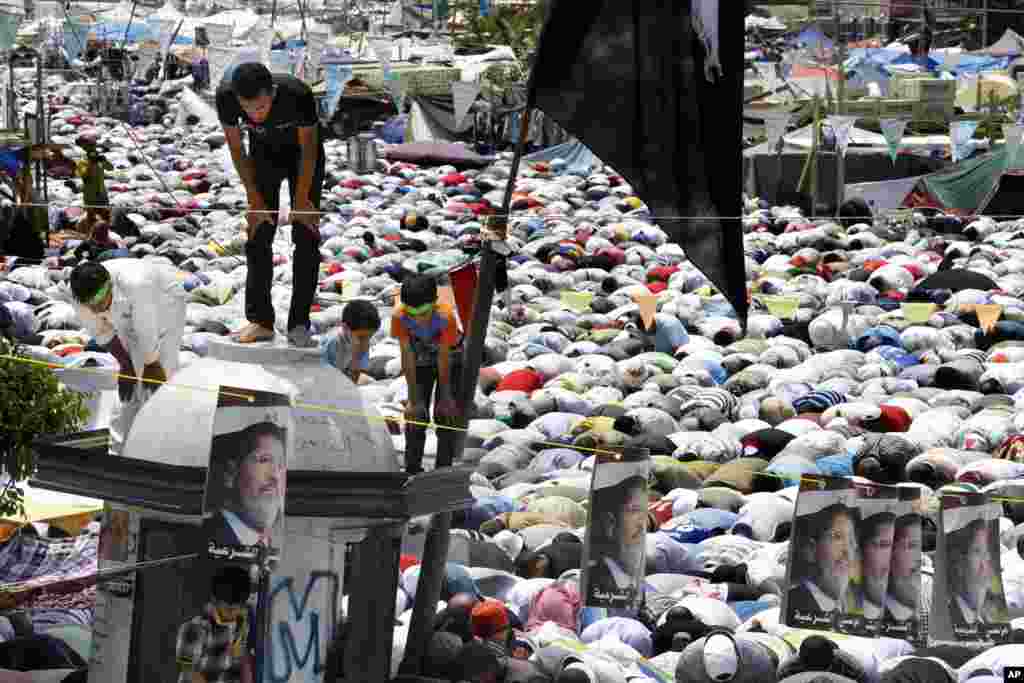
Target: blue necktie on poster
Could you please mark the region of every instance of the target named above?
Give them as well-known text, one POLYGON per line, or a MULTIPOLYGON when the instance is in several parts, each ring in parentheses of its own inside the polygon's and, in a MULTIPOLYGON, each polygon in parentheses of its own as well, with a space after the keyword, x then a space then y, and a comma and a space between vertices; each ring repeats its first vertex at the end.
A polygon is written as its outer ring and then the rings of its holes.
POLYGON ((955 163, 967 157, 970 153, 971 141, 979 123, 978 121, 956 121, 951 123, 950 128, 950 133, 953 161, 955 163))
POLYGON ((490 12, 490 0, 480 0, 479 12, 481 17, 485 17, 489 16, 490 12))

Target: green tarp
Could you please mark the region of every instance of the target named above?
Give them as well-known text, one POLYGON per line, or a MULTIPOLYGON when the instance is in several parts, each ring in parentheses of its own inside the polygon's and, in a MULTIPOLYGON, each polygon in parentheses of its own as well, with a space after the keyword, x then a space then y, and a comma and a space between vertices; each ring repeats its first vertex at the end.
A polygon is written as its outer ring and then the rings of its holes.
POLYGON ((15 44, 16 34, 21 17, 7 14, 0 14, 0 50, 10 50, 15 44))
POLYGON ((946 209, 953 209, 973 212, 979 208, 997 185, 1004 172, 1006 163, 1006 149, 999 149, 993 152, 964 161, 948 169, 925 176, 922 181, 925 190, 946 209))

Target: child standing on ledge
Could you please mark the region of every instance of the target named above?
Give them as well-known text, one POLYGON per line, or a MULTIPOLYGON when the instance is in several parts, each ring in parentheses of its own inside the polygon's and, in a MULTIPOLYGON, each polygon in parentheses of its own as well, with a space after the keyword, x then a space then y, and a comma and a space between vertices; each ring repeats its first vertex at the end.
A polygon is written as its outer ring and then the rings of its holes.
MULTIPOLYGON (((455 313, 450 307, 439 303, 437 283, 432 276, 415 275, 406 279, 401 286, 400 303, 392 314, 391 335, 399 340, 401 347, 402 368, 409 392, 405 413, 407 421, 405 429, 406 443, 405 455, 406 471, 410 476, 421 473, 426 434, 424 423, 429 421, 430 405, 433 398, 435 423, 449 426, 458 411, 455 400, 458 380, 461 374, 461 335, 455 313)), ((436 467, 451 466, 450 454, 456 434, 453 430, 441 427, 436 430, 438 443, 436 467)))

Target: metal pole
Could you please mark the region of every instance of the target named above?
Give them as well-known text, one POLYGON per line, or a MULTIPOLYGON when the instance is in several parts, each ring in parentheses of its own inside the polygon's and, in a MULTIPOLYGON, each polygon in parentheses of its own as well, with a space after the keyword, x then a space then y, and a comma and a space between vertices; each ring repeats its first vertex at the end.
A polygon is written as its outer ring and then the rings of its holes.
POLYGON ((266 650, 269 643, 271 634, 270 593, 270 579, 271 573, 268 566, 268 549, 261 545, 259 555, 259 572, 260 578, 258 586, 257 609, 257 633, 261 634, 255 648, 254 683, 262 683, 266 679, 264 663, 266 659, 266 650))
MULTIPOLYGON (((274 26, 275 26, 277 9, 277 0, 273 0, 272 4, 271 15, 272 13, 271 20, 271 31, 273 32, 274 26)), ((273 41, 273 34, 272 32, 272 36, 271 40, 273 41)))
POLYGON ((123 52, 130 30, 131 26, 133 22, 136 10, 137 4, 137 0, 133 0, 131 7, 130 17, 125 32, 122 42, 121 47, 122 52, 123 52))
POLYGON ((980 48, 983 49, 987 48, 989 44, 989 35, 988 31, 989 23, 989 0, 982 0, 982 42, 980 48))
MULTIPOLYGON (((475 293, 471 332, 464 353, 461 382, 457 388, 457 404, 463 408, 455 426, 461 428, 455 435, 451 462, 456 464, 461 456, 465 442, 465 428, 475 395, 496 284, 496 271, 509 252, 504 241, 512 196, 518 171, 528 135, 532 100, 524 110, 519 139, 506 188, 502 211, 493 224, 497 239, 484 239, 482 243, 478 285, 475 293)), ((421 671, 421 663, 425 654, 443 579, 450 538, 451 512, 435 514, 425 543, 405 655, 400 671, 404 674, 414 675, 421 671)))

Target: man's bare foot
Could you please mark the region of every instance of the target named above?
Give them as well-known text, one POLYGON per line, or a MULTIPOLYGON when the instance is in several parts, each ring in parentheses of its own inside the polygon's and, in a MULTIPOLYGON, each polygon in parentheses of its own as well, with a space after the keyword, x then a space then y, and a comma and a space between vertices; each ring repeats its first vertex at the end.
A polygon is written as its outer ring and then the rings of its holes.
POLYGON ((272 340, 276 334, 274 330, 265 327, 257 323, 251 323, 232 335, 235 341, 244 344, 253 343, 272 340))

